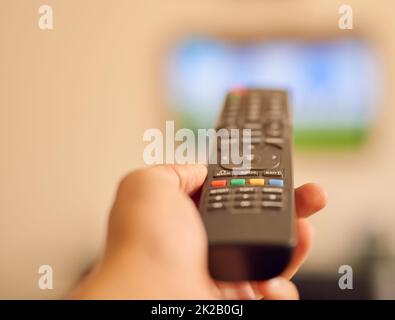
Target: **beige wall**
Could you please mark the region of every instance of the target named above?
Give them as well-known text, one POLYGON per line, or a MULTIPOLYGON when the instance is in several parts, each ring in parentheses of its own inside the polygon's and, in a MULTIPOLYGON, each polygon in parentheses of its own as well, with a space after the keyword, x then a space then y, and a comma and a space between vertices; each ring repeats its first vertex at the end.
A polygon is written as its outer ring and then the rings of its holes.
MULTIPOLYGON (((337 28, 337 8, 344 1, 322 0, 265 1, 205 0, 194 1, 48 0, 1 0, 0 8, 0 298, 37 298, 62 296, 100 252, 105 230, 105 222, 117 182, 124 173, 142 164, 142 133, 146 128, 162 126, 167 114, 161 77, 164 50, 178 37, 196 32, 229 37, 252 37, 292 36, 301 37, 344 36, 337 28), (37 287, 38 267, 43 264, 52 264, 55 274, 55 291, 41 291, 37 287), (42 31, 37 27, 38 7, 44 3, 52 5, 54 10, 54 31, 42 31)), ((369 228, 391 232, 394 227, 395 200, 392 182, 395 178, 395 127, 392 123, 395 116, 393 87, 395 74, 395 39, 391 33, 395 28, 395 3, 391 1, 346 1, 354 6, 355 30, 351 33, 368 37, 379 49, 387 72, 387 88, 383 108, 368 144, 358 152, 297 153, 295 166, 296 182, 318 181, 328 188, 330 204, 323 214, 313 219, 317 229, 317 242, 305 270, 335 270, 338 265, 348 262, 347 250, 358 251, 357 241, 369 228)), ((395 249, 395 237, 391 238, 395 249)))

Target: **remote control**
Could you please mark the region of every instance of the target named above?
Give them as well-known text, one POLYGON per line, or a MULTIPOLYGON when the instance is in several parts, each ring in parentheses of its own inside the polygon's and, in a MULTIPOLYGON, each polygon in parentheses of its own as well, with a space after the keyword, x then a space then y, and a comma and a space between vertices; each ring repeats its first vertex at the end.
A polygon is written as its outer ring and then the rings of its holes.
MULTIPOLYGON (((277 276, 285 269, 289 262, 296 244, 295 223, 295 213, 292 166, 292 129, 288 104, 287 92, 279 90, 245 89, 237 89, 228 93, 216 129, 251 129, 250 165, 246 168, 230 162, 227 155, 221 153, 223 145, 218 144, 218 164, 208 164, 208 176, 203 186, 199 207, 207 233, 209 245, 209 271, 214 279, 225 281, 262 280, 277 276)), ((229 143, 235 143, 234 139, 230 138, 229 143)))

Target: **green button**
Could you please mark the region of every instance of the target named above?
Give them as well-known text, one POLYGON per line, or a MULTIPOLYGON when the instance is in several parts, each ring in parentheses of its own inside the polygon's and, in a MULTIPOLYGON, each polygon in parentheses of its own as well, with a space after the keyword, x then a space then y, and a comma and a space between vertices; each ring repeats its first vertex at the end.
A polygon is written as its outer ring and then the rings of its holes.
POLYGON ((234 94, 230 95, 230 100, 232 101, 236 101, 241 99, 241 96, 237 94, 234 94))
POLYGON ((234 186, 240 186, 245 185, 245 179, 232 179, 231 181, 231 185, 234 186))

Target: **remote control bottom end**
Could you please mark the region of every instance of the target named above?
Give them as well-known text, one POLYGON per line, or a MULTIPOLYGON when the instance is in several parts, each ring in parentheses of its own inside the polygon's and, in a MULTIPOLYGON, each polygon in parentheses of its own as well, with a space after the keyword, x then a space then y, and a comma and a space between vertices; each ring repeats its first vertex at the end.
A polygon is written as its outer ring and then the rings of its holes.
POLYGON ((291 260, 293 247, 279 246, 267 246, 247 244, 239 245, 210 245, 209 252, 209 270, 212 277, 217 280, 224 281, 256 281, 269 279, 277 276, 283 272, 291 260))

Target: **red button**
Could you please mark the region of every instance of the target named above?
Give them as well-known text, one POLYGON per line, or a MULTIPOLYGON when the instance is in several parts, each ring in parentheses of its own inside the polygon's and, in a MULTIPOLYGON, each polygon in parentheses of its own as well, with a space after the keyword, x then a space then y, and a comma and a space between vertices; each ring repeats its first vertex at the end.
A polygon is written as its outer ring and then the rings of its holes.
POLYGON ((240 86, 235 86, 237 87, 233 87, 231 90, 231 93, 237 95, 243 95, 246 91, 246 89, 245 88, 240 86))
POLYGON ((215 180, 211 182, 211 186, 214 187, 222 187, 226 186, 226 180, 215 180))

